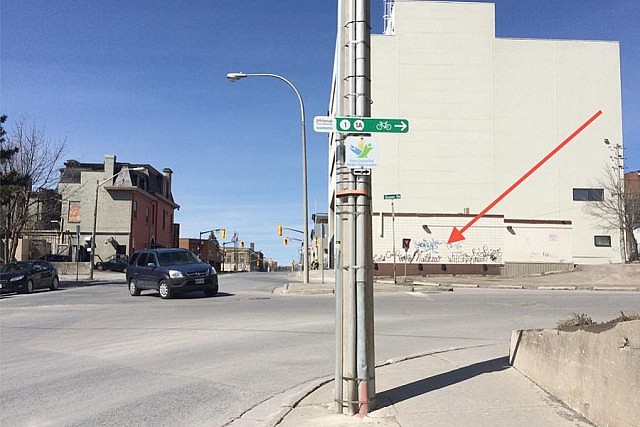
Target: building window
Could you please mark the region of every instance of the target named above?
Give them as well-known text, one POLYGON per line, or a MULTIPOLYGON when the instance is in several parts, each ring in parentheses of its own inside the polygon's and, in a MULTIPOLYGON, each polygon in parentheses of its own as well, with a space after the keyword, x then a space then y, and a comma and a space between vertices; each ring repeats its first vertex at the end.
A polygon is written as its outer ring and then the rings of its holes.
POLYGON ((133 204, 133 219, 136 220, 137 218, 137 213, 138 205, 137 201, 134 201, 133 204))
POLYGON ((149 224, 149 207, 146 207, 145 210, 145 223, 149 224))
POLYGON ((594 243, 596 247, 611 247, 611 236, 594 236, 594 243))
POLYGON ((573 188, 573 201, 604 201, 604 189, 582 188, 573 188))

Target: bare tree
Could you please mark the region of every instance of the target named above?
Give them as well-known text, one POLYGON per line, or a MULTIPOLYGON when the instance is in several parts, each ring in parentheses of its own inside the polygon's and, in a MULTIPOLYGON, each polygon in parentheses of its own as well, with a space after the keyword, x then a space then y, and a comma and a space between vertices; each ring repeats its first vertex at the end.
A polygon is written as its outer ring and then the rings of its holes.
POLYGON ((595 217, 601 220, 603 228, 609 230, 618 230, 621 234, 623 242, 625 257, 625 261, 637 259, 637 243, 633 233, 634 230, 640 228, 640 195, 632 191, 627 190, 624 185, 624 179, 620 175, 616 167, 608 167, 603 177, 598 181, 598 185, 604 190, 604 198, 600 201, 588 201, 585 207, 585 211, 590 215, 595 217))
POLYGON ((7 260, 15 258, 19 240, 25 228, 35 223, 36 210, 33 205, 41 201, 36 195, 50 193, 42 190, 54 189, 58 179, 58 172, 57 167, 66 149, 66 143, 64 139, 55 143, 45 136, 44 129, 19 121, 7 135, 2 147, 3 151, 11 149, 14 153, 0 164, 0 172, 3 177, 11 177, 10 181, 0 187, 0 199, 2 216, 1 229, 4 246, 4 258, 7 260))

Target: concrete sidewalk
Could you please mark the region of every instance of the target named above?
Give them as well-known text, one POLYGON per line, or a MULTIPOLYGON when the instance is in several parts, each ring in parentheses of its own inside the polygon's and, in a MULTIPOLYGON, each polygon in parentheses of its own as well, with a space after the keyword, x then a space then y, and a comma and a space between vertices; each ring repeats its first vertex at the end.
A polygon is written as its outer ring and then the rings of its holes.
POLYGON ((508 344, 502 343, 458 349, 444 350, 387 362, 376 368, 376 387, 377 391, 375 408, 364 418, 352 415, 336 414, 334 408, 333 381, 316 381, 316 385, 309 384, 307 390, 297 389, 298 398, 278 396, 253 409, 231 424, 233 426, 279 426, 288 427, 311 426, 448 426, 479 426, 510 427, 515 425, 538 426, 573 426, 586 427, 592 425, 541 389, 508 364, 508 344))
MULTIPOLYGON (((448 349, 386 362, 376 367, 376 404, 365 418, 335 412, 333 377, 320 380, 292 389, 288 394, 275 397, 245 414, 231 425, 298 426, 464 426, 592 426, 589 422, 557 400, 508 364, 508 344, 501 343, 457 349, 448 349)), ((434 292, 450 290, 461 287, 508 289, 640 291, 640 264, 626 265, 594 266, 581 267, 573 272, 521 277, 444 276, 410 277, 395 284, 390 279, 378 278, 374 281, 375 292, 434 292)), ((282 294, 332 293, 334 288, 334 271, 325 271, 323 281, 321 272, 313 271, 310 275, 310 283, 303 285, 301 276, 292 274, 288 285, 281 289, 282 294)))
MULTIPOLYGON (((640 291, 640 262, 631 264, 623 264, 579 266, 574 271, 568 272, 549 273, 544 275, 521 276, 517 277, 509 276, 454 275, 408 276, 406 282, 404 276, 397 276, 395 285, 392 278, 386 277, 374 277, 374 291, 379 292, 431 292, 450 291, 459 288, 520 289, 563 290, 626 291, 640 291)), ((334 293, 335 275, 334 270, 319 271, 314 269, 310 274, 309 284, 302 284, 302 276, 300 272, 289 274, 289 283, 275 292, 282 294, 311 294, 334 293)))
POLYGON ((84 272, 80 272, 76 277, 76 274, 62 274, 59 276, 60 280, 60 285, 62 288, 73 287, 88 286, 106 284, 115 284, 117 283, 126 284, 126 277, 124 273, 111 271, 104 271, 94 270, 94 279, 90 281, 88 273, 84 272))

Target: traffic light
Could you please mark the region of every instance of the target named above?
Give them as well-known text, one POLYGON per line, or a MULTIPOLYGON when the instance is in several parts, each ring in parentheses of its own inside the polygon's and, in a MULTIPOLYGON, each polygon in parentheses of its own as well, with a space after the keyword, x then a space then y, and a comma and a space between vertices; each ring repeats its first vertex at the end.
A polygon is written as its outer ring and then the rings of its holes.
POLYGON ((285 246, 288 245, 288 241, 289 239, 285 237, 284 239, 283 237, 283 243, 285 246))
POLYGON ((240 241, 240 245, 243 249, 245 245, 245 244, 243 240, 240 241))
POLYGON ((226 238, 226 229, 221 229, 221 238, 224 239, 226 238))
POLYGON ((278 236, 282 236, 283 234, 283 227, 282 225, 278 225, 277 230, 277 232, 278 236))

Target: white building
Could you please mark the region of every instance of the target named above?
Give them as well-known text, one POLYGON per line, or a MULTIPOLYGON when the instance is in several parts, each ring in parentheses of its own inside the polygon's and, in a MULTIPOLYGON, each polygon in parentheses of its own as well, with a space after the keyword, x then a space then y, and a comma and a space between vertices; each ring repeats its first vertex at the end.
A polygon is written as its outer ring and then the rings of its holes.
POLYGON ((494 4, 420 1, 396 1, 392 6, 385 34, 371 36, 371 117, 409 119, 410 127, 408 134, 375 134, 378 164, 372 173, 373 257, 381 274, 391 271, 395 233, 395 261, 404 264, 406 253, 410 272, 466 272, 489 273, 558 269, 575 264, 618 263, 622 261, 619 230, 604 229, 597 219, 584 213, 585 201, 611 196, 596 184, 611 163, 605 139, 622 144, 622 121, 619 47, 617 42, 599 41, 541 40, 495 38, 494 4), (465 239, 448 245, 453 227, 463 228, 600 110, 602 114, 463 232, 465 239), (394 201, 395 221, 391 221, 391 204, 384 194, 400 194, 402 198, 394 201), (408 251, 403 250, 402 239, 411 239, 408 251))

